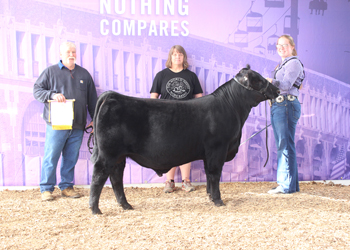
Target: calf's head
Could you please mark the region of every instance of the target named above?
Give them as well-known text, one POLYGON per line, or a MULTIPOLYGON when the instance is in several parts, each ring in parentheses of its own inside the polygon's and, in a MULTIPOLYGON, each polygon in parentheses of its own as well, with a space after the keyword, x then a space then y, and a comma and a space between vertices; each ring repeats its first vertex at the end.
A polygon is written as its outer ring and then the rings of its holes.
POLYGON ((268 81, 257 72, 250 69, 250 65, 248 64, 245 68, 241 69, 237 75, 235 77, 236 81, 241 85, 247 89, 259 92, 264 98, 261 100, 272 99, 276 98, 279 94, 280 93, 279 89, 268 81))

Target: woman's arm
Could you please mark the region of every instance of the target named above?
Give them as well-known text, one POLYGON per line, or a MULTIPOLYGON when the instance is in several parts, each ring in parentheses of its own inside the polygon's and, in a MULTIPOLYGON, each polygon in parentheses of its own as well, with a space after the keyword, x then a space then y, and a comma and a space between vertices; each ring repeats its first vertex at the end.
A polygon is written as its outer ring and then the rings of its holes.
POLYGON ((159 95, 160 94, 152 92, 150 95, 150 98, 154 99, 158 99, 159 95))

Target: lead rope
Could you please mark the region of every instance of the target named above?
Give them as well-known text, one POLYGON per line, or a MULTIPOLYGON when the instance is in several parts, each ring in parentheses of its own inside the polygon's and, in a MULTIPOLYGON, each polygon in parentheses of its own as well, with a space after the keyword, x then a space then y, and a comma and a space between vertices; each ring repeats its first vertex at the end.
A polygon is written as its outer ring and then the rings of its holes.
POLYGON ((87 127, 83 130, 87 133, 90 133, 87 143, 88 151, 89 149, 90 154, 92 154, 92 150, 94 145, 93 134, 93 132, 89 132, 88 129, 93 127, 91 126, 87 127), (90 143, 92 140, 92 145, 90 148, 90 143))
POLYGON ((87 146, 89 150, 90 154, 92 154, 92 150, 94 145, 93 134, 94 133, 90 133, 89 140, 88 138, 87 146), (92 140, 92 147, 90 147, 90 143, 92 140))
POLYGON ((266 166, 269 159, 269 155, 268 144, 268 132, 267 117, 267 106, 268 104, 266 100, 265 103, 265 109, 266 125, 266 145, 267 157, 266 161, 264 165, 264 167, 266 166))

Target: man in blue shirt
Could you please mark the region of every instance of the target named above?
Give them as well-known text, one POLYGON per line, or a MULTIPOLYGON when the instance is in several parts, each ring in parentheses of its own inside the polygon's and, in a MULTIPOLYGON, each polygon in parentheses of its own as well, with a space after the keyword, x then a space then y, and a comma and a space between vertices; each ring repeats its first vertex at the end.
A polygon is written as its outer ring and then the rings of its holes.
POLYGON ((77 163, 85 126, 86 126, 87 110, 88 109, 90 116, 94 116, 97 97, 96 89, 92 78, 87 70, 75 64, 76 58, 76 47, 74 43, 68 42, 63 42, 60 47, 60 62, 45 69, 39 77, 34 85, 33 92, 35 99, 45 104, 43 117, 47 124, 46 129, 46 136, 41 175, 40 188, 42 200, 46 201, 54 199, 52 193, 56 184, 56 169, 59 158, 62 152, 61 166, 60 167, 61 181, 58 185, 61 191, 63 197, 78 198, 81 196, 74 190, 73 185, 75 164, 77 163), (66 99, 75 99, 74 106, 74 118, 71 130, 53 130, 49 118, 49 100, 54 100, 65 103, 66 99))

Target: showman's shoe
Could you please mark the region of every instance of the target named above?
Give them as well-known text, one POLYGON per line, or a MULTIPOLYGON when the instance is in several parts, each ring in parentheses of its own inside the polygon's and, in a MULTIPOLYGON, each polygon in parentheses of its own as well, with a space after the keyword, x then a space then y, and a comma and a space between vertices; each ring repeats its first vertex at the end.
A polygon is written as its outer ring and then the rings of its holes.
POLYGON ((274 194, 285 193, 283 187, 282 186, 278 186, 278 187, 272 189, 268 191, 268 194, 274 194))
POLYGON ((168 181, 168 180, 165 182, 164 193, 171 193, 175 191, 175 183, 172 181, 168 181))
POLYGON ((54 200, 54 196, 53 198, 52 192, 48 191, 45 191, 41 193, 41 197, 42 201, 49 201, 54 200))
POLYGON ((191 182, 188 180, 183 180, 182 183, 182 190, 187 191, 185 192, 190 192, 195 190, 194 186, 192 186, 191 182))
POLYGON ((69 187, 61 191, 61 195, 64 197, 73 198, 80 198, 80 194, 75 191, 72 187, 69 187))

